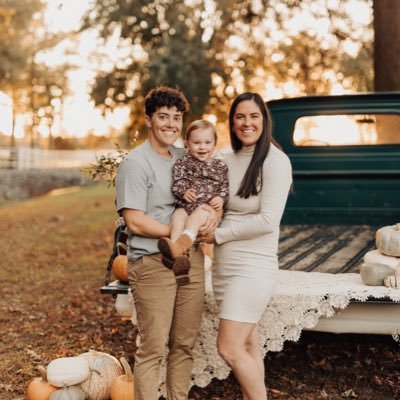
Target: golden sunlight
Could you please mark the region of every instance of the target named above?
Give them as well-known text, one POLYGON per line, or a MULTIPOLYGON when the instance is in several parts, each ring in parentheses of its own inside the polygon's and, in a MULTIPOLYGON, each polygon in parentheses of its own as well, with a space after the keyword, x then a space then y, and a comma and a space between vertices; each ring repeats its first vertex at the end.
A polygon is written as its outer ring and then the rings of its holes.
MULTIPOLYGON (((52 136, 83 137, 89 133, 96 135, 104 135, 112 131, 119 131, 129 123, 130 111, 128 107, 122 107, 104 116, 99 110, 94 107, 94 102, 89 98, 90 86, 98 71, 109 71, 116 66, 123 69, 134 59, 142 60, 148 57, 139 43, 133 46, 128 42, 120 41, 118 30, 101 48, 97 48, 97 35, 93 30, 80 34, 77 42, 66 39, 52 50, 40 55, 38 60, 52 66, 70 62, 77 65, 76 69, 68 74, 71 94, 64 102, 61 114, 55 117, 52 127, 40 126, 38 130, 42 137, 48 137, 51 128, 52 136), (72 55, 65 55, 73 46, 78 54, 72 55)), ((334 124, 324 122, 324 116, 311 123, 301 122, 295 138, 298 142, 314 140, 335 144, 353 143, 358 140, 357 122, 345 117, 337 117, 334 124), (349 132, 346 137, 340 138, 343 131, 349 132)), ((82 17, 90 6, 92 0, 45 0, 47 7, 45 18, 48 30, 55 33, 72 31, 79 29, 82 17)), ((273 76, 267 76, 264 68, 259 68, 251 79, 251 85, 267 100, 283 97, 293 97, 299 95, 300 90, 296 83, 289 79, 279 87, 273 76)), ((286 21, 288 35, 295 35, 307 27, 324 34, 329 28, 329 23, 325 20, 316 20, 308 9, 304 9, 286 21)), ((231 72, 233 85, 224 87, 221 77, 216 74, 211 75, 217 96, 226 95, 231 97, 245 88, 240 63, 231 72)), ((1 133, 11 136, 12 126, 11 100, 0 91, 0 107, 1 133)), ((357 21, 363 23, 370 22, 372 17, 371 7, 361 0, 352 0, 347 4, 357 21)), ((235 60, 235 49, 244 49, 248 45, 241 36, 232 35, 225 43, 232 51, 227 62, 235 60)), ((24 137, 24 126, 28 124, 25 115, 17 115, 14 136, 18 138, 24 137)), ((335 81, 335 77, 330 77, 333 95, 345 93, 343 86, 335 81)), ((344 45, 348 54, 355 54, 358 49, 358 44, 350 41, 344 45)), ((213 0, 205 0, 206 14, 212 16, 215 10, 213 0)), ((133 78, 126 94, 131 97, 138 83, 133 78)), ((283 56, 278 51, 272 55, 272 62, 278 64, 283 56)), ((203 116, 217 123, 217 117, 210 114, 203 116)), ((261 7, 261 1, 254 0, 254 8, 261 7)), ((332 5, 339 4, 340 0, 326 0, 332 5)), ((315 2, 315 7, 319 8, 324 7, 323 2, 315 2)), ((272 30, 273 35, 282 35, 278 30, 272 30)), ((187 0, 188 5, 199 0, 187 0)), ((272 39, 260 37, 260 41, 272 39)), ((262 29, 257 33, 262 36, 262 29)))
POLYGON ((294 143, 298 146, 327 146, 350 145, 398 144, 399 142, 397 131, 400 127, 400 115, 378 114, 361 115, 355 114, 353 115, 326 115, 302 117, 296 121, 294 135, 294 143))

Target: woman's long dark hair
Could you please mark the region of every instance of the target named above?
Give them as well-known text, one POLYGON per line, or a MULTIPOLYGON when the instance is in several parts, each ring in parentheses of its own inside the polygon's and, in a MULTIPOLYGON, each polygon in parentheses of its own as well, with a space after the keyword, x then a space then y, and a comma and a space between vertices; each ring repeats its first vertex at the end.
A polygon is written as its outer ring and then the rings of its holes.
POLYGON ((238 138, 234 130, 234 117, 237 107, 242 101, 251 100, 256 103, 262 115, 263 121, 263 127, 261 135, 256 144, 253 156, 238 190, 237 195, 242 198, 247 198, 251 196, 256 195, 262 190, 262 178, 263 164, 268 154, 271 142, 275 143, 272 137, 272 118, 269 110, 261 96, 259 94, 250 92, 245 92, 234 99, 229 112, 229 124, 231 144, 233 151, 237 152, 243 147, 243 143, 238 138))

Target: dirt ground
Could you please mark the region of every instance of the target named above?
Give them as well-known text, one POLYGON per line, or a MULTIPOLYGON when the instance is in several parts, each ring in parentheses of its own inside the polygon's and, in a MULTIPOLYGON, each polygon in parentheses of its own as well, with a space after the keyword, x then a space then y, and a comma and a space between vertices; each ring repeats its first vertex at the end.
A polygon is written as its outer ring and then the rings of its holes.
MULTIPOLYGON (((114 298, 98 293, 105 274, 106 263, 111 247, 113 230, 112 195, 89 187, 82 192, 69 194, 0 207, 1 224, 0 243, 1 262, 0 275, 0 400, 23 400, 28 382, 38 374, 35 367, 48 364, 53 358, 77 355, 92 349, 109 353, 117 357, 125 356, 132 366, 135 347, 135 329, 129 320, 119 317, 114 308, 114 298)), ((268 353, 265 362, 270 399, 330 399, 391 400, 400 399, 400 346, 389 336, 367 335, 341 335, 304 332, 298 343, 286 343, 284 350, 277 353, 268 353)), ((239 388, 234 376, 222 381, 215 380, 206 388, 192 388, 190 395, 191 400, 232 400, 241 399, 239 388)))

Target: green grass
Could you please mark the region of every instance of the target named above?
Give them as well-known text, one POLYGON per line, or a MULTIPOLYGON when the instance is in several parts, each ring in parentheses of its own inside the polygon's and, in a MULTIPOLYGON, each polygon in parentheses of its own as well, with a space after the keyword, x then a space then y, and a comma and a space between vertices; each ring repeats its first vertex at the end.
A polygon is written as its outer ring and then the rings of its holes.
POLYGON ((0 207, 0 217, 2 228, 0 235, 0 251, 3 255, 0 278, 12 284, 19 282, 32 282, 32 279, 44 279, 51 272, 52 278, 58 278, 68 272, 77 269, 88 272, 100 263, 104 263, 111 250, 116 217, 114 202, 114 189, 101 185, 94 185, 55 195, 49 195, 0 207))

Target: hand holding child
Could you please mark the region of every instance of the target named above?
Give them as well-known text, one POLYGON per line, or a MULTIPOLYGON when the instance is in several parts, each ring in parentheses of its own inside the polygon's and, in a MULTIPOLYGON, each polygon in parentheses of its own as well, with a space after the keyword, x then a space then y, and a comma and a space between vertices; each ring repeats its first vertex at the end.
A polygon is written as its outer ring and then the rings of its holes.
POLYGON ((212 207, 207 204, 202 204, 201 208, 209 213, 208 217, 206 221, 199 229, 197 238, 209 236, 211 234, 213 234, 221 219, 222 213, 213 209, 212 207))
POLYGON ((217 196, 213 198, 212 198, 209 204, 213 209, 217 211, 222 209, 224 202, 224 201, 221 196, 217 196))

